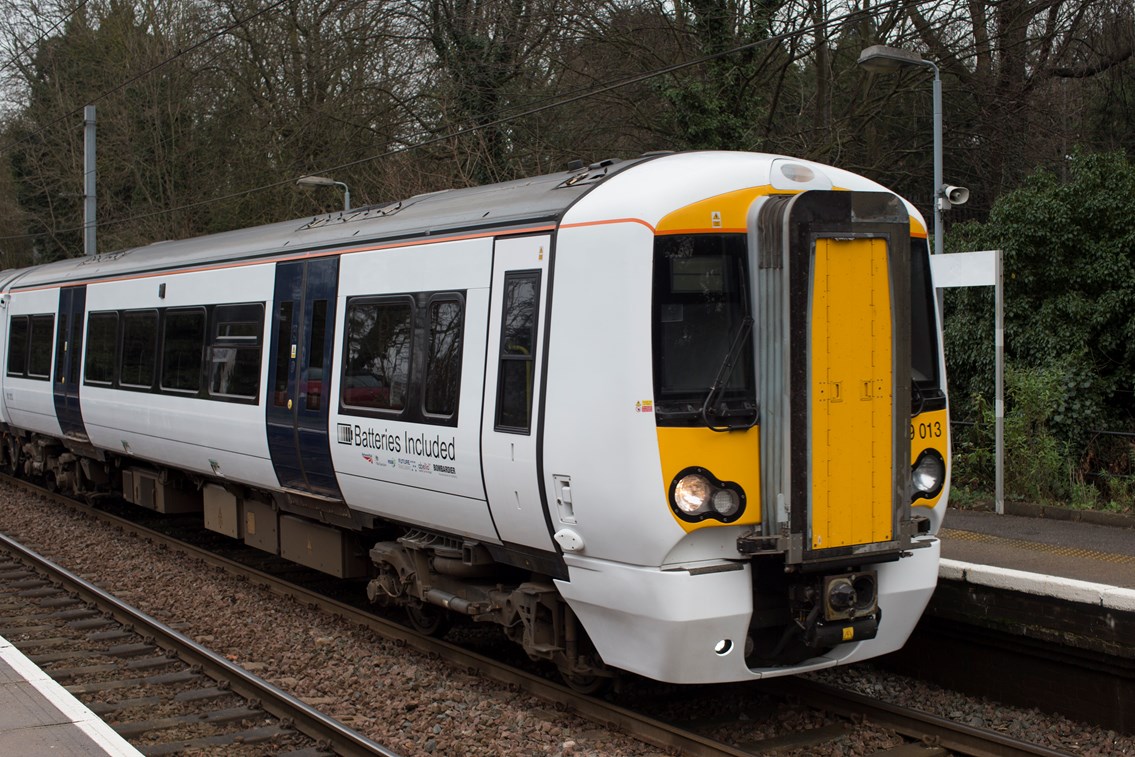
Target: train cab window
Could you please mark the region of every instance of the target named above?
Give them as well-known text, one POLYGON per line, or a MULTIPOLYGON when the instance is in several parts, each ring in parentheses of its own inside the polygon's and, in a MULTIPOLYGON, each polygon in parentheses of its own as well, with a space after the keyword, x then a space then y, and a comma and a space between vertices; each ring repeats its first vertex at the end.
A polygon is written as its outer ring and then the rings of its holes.
POLYGON ((27 316, 14 316, 10 319, 9 328, 9 340, 7 362, 7 375, 12 376, 23 376, 27 375, 28 354, 29 320, 27 316))
POLYGON ((427 415, 450 417, 456 414, 460 383, 462 344, 463 308, 461 300, 436 298, 428 306, 429 324, 423 409, 427 415))
POLYGON ((214 308, 209 353, 209 392, 212 397, 256 400, 259 390, 262 347, 264 306, 260 304, 243 304, 239 305, 219 305, 214 308))
POLYGON ((743 234, 698 234, 657 237, 655 244, 654 267, 653 339, 656 419, 659 425, 701 425, 707 422, 716 427, 747 423, 755 418, 756 402, 750 293, 745 238, 743 234), (732 360, 733 364, 714 393, 714 383, 732 360))
POLYGON ((496 417, 496 429, 528 433, 531 428, 531 412, 533 397, 535 354, 540 288, 540 271, 524 271, 505 273, 501 342, 500 346, 496 417))
POLYGON ((205 310, 201 308, 166 310, 163 337, 161 385, 163 389, 195 393, 200 390, 205 336, 205 310))
POLYGON ((399 297, 390 299, 353 301, 348 305, 344 368, 341 398, 344 406, 382 410, 401 411, 406 407, 411 365, 413 334, 413 302, 409 298, 399 297))
POLYGON ((51 370, 51 360, 55 334, 53 315, 31 316, 30 321, 29 354, 27 365, 27 376, 36 378, 49 379, 51 370))
POLYGON ((85 380, 87 384, 109 385, 113 383, 117 348, 117 336, 119 316, 117 312, 99 312, 88 315, 86 352, 85 359, 85 380))
POLYGON ((912 408, 915 413, 945 408, 945 396, 941 389, 938 360, 938 339, 934 315, 935 297, 929 269, 929 249, 925 239, 911 239, 911 346, 912 408))

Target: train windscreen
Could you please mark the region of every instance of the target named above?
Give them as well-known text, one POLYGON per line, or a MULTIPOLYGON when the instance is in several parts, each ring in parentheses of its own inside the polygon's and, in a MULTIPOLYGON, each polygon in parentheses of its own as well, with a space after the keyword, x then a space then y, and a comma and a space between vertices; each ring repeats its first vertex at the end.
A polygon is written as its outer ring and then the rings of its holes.
POLYGON ((687 234, 662 236, 655 240, 654 259, 653 347, 654 357, 655 409, 659 425, 727 425, 726 417, 755 414, 756 406, 751 312, 745 236, 741 234, 687 234))

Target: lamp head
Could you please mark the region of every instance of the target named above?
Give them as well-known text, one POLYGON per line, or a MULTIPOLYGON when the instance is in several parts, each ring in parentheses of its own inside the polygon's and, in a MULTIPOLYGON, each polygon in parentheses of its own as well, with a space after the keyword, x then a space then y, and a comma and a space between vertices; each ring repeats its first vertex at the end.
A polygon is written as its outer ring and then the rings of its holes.
POLYGON ((905 67, 916 66, 927 66, 931 64, 915 52, 880 44, 871 46, 862 50, 858 59, 858 65, 871 73, 893 73, 905 67))
POLYGON ((296 185, 303 186, 334 186, 338 183, 330 178, 319 176, 303 176, 296 180, 296 185))

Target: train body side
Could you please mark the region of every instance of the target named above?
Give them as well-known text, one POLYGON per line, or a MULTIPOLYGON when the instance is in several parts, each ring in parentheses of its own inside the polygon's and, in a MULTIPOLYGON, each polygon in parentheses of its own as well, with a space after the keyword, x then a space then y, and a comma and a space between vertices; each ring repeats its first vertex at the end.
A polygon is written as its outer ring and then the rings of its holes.
MULTIPOLYGON (((398 305, 412 292, 454 293, 462 298, 464 307, 461 378, 455 423, 406 422, 397 412, 369 411, 337 403, 331 415, 331 429, 336 432, 330 449, 346 503, 358 511, 495 543, 499 540, 486 500, 481 454, 481 421, 484 398, 485 353, 487 348, 493 239, 489 237, 359 253, 342 257, 337 334, 344 335, 351 306, 357 302, 398 305)), ((343 373, 338 371, 330 396, 342 397, 343 373)), ((344 366, 343 343, 339 339, 333 361, 335 366, 344 366)))
MULTIPOLYGON (((151 463, 166 465, 185 471, 258 487, 279 486, 270 462, 264 432, 263 390, 255 403, 211 401, 169 392, 155 392, 146 387, 111 387, 92 382, 85 374, 81 392, 83 417, 90 442, 98 448, 118 452, 142 464, 151 463)), ((261 265, 213 271, 174 273, 158 278, 133 278, 87 285, 87 313, 156 313, 158 309, 194 312, 197 308, 235 303, 262 304, 272 296, 273 266, 261 265)), ((260 387, 265 386, 267 367, 265 360, 258 379, 260 387)), ((160 350, 161 333, 150 348, 160 350)))

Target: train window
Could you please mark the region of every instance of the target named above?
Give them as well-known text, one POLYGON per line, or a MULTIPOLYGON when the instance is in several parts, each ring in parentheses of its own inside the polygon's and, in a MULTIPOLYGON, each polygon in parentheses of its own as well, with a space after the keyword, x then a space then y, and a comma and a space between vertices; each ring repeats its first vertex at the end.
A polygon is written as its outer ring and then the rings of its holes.
POLYGON ((423 409, 426 414, 445 417, 453 416, 456 412, 459 392, 461 367, 463 315, 463 303, 459 300, 446 298, 435 298, 428 306, 429 328, 426 359, 426 368, 423 403, 423 409))
POLYGON ((294 303, 290 301, 281 302, 277 317, 277 332, 280 336, 277 341, 276 360, 276 370, 273 382, 273 393, 272 404, 277 407, 289 407, 289 383, 292 369, 296 355, 293 341, 293 315, 294 303))
POLYGON ((540 285, 540 271, 507 272, 505 277, 497 395, 496 428, 526 433, 530 431, 535 362, 535 353, 540 285))
POLYGON ((117 312, 91 313, 88 317, 86 354, 85 359, 85 382, 89 384, 98 384, 111 385, 114 379, 114 368, 116 364, 117 336, 119 316, 117 312))
POLYGON ((343 374, 342 402, 346 406, 386 410, 401 411, 405 408, 410 376, 413 329, 413 302, 407 298, 401 298, 375 301, 353 301, 348 305, 345 362, 343 374))
POLYGON ((211 395, 221 398, 257 399, 260 380, 264 306, 260 304, 221 305, 214 308, 209 357, 209 391, 211 395))
POLYGON ((7 375, 12 376, 25 376, 27 372, 28 352, 29 320, 27 316, 14 316, 10 319, 9 330, 9 339, 7 363, 7 375))
POLYGON ((54 341, 54 315, 49 315, 31 316, 30 321, 29 356, 27 366, 27 376, 32 377, 46 379, 50 377, 52 352, 54 341))
POLYGON ((122 335, 120 381, 120 385, 148 389, 152 387, 154 380, 158 316, 157 311, 129 311, 122 314, 122 335))
POLYGON ((84 332, 84 325, 80 314, 75 320, 70 337, 71 344, 70 347, 73 358, 70 360, 68 381, 73 385, 77 385, 80 377, 80 367, 83 348, 84 332))
POLYGON ((755 411, 756 398, 752 336, 739 343, 740 355, 728 356, 732 344, 746 324, 752 308, 749 296, 745 236, 739 233, 660 236, 655 241, 653 331, 656 419, 660 426, 704 424, 702 409, 718 375, 729 356, 737 359, 712 410, 730 414, 755 411))
POLYGON ((201 387, 206 318, 204 309, 199 308, 166 310, 163 340, 161 385, 163 389, 196 393, 201 387))
POLYGON ((322 400, 326 390, 327 378, 324 369, 328 304, 328 300, 315 300, 312 307, 312 318, 310 327, 304 388, 306 410, 319 410, 322 406, 322 400))
POLYGON ((69 315, 66 313, 61 313, 59 317, 58 323, 55 375, 55 379, 57 383, 65 383, 66 356, 69 348, 68 342, 69 330, 69 315))

